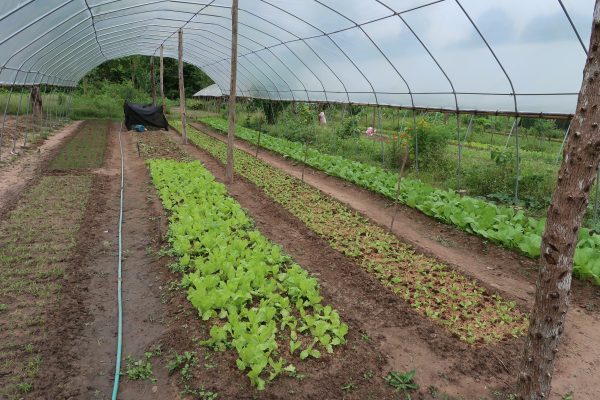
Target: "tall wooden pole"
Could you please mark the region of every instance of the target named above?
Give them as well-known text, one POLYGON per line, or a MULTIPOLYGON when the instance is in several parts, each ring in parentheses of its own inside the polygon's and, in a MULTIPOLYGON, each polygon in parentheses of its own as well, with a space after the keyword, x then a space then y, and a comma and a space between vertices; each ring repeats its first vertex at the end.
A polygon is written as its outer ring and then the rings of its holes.
POLYGON ((150 72, 151 84, 152 104, 156 106, 156 94, 155 79, 154 62, 154 58, 153 55, 150 59, 150 72))
POLYGON ((232 0, 231 16, 232 24, 231 57, 231 68, 229 103, 229 121, 227 147, 227 157, 226 176, 229 183, 233 183, 234 159, 233 151, 234 147, 235 126, 236 118, 236 92, 237 70, 237 45, 238 23, 238 0, 232 0))
POLYGON ((164 90, 164 71, 163 50, 163 45, 161 45, 160 48, 160 64, 159 69, 160 91, 161 97, 163 112, 163 114, 166 114, 166 106, 164 90))
POLYGON ((596 0, 589 49, 575 115, 571 123, 571 133, 567 140, 562 164, 558 174, 558 182, 548 209, 546 226, 542 239, 541 252, 534 304, 520 372, 517 383, 517 394, 522 399, 529 400, 550 399, 551 383, 560 339, 565 327, 565 320, 570 298, 573 257, 578 239, 578 234, 582 220, 587 210, 590 189, 596 177, 596 172, 600 159, 600 0, 596 0))
POLYGON ((182 133, 182 143, 187 145, 186 124, 186 119, 185 96, 184 80, 183 69, 183 32, 180 28, 178 33, 179 41, 178 49, 179 71, 179 84, 180 106, 180 111, 182 126, 181 135, 182 133))

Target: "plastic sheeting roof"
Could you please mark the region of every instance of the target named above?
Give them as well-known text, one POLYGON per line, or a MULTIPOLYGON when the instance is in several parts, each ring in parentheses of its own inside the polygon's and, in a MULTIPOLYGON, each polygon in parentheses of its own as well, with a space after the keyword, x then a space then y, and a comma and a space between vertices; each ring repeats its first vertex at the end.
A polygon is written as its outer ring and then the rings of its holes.
POLYGON ((217 84, 213 84, 211 85, 206 87, 194 94, 193 97, 222 97, 223 95, 222 91, 221 90, 217 84))
MULTIPOLYGON (((528 113, 573 114, 580 88, 594 5, 592 0, 240 0, 239 25, 238 95, 279 100, 348 102, 468 111, 472 110, 528 113)), ((184 28, 184 59, 205 71, 224 93, 228 93, 231 26, 231 0, 2 0, 0 4, 0 85, 43 83, 73 87, 88 71, 106 60, 135 54, 158 55, 159 45, 164 44, 165 56, 177 57, 177 29, 184 28)))

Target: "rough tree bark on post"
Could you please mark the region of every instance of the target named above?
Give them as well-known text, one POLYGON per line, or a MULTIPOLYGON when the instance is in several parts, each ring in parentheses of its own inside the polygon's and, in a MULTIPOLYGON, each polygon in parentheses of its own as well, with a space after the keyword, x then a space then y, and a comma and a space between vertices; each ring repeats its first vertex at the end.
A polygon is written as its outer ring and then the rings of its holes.
POLYGON ((159 72, 160 88, 160 92, 162 104, 163 114, 166 114, 166 107, 164 89, 164 71, 163 50, 163 45, 161 45, 160 48, 160 59, 159 72))
POLYGON ((154 62, 154 58, 153 55, 150 59, 150 77, 151 85, 152 105, 156 105, 156 94, 155 79, 154 62))
POLYGON ((237 43, 238 21, 238 0, 233 0, 231 9, 232 23, 231 57, 230 89, 228 111, 229 121, 228 129, 227 152, 226 178, 229 183, 233 183, 234 159, 233 155, 236 117, 236 91, 237 69, 237 43))
POLYGON ((32 121, 35 122, 36 118, 40 118, 40 123, 41 125, 42 111, 42 99, 39 85, 35 85, 31 87, 30 96, 30 101, 32 112, 32 121))
POLYGON ((133 88, 137 87, 136 86, 136 79, 135 77, 137 69, 137 63, 138 61, 136 57, 134 56, 133 55, 132 60, 131 79, 133 88))
POLYGON ((589 51, 585 67, 575 115, 572 121, 571 130, 564 152, 564 159, 558 175, 558 183, 548 210, 546 226, 542 241, 539 273, 536 286, 535 301, 530 319, 530 325, 520 372, 517 383, 517 393, 521 399, 530 400, 548 399, 550 395, 551 383, 559 342, 564 329, 565 318, 569 303, 571 281, 572 263, 580 226, 587 207, 590 189, 595 179, 595 174, 600 158, 600 55, 598 51, 600 44, 600 0, 596 0, 589 51))
POLYGON ((182 133, 182 143, 187 145, 186 122, 186 117, 185 94, 184 82, 183 65, 183 32, 180 28, 178 34, 179 38, 178 53, 179 65, 179 69, 178 73, 179 77, 179 84, 180 106, 180 111, 182 126, 181 135, 182 133))

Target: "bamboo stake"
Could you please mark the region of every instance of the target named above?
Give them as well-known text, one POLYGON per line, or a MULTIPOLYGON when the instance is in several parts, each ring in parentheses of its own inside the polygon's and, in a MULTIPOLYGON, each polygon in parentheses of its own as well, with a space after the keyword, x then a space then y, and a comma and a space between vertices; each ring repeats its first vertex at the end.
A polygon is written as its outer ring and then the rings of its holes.
POLYGON ((178 67, 179 82, 180 111, 182 126, 181 132, 182 134, 182 143, 187 145, 186 122, 185 92, 184 84, 183 65, 183 33, 182 29, 179 29, 178 34, 178 54, 179 68, 178 67))
POLYGON ((408 149, 409 147, 406 142, 403 147, 404 149, 404 153, 399 174, 398 178, 397 187, 396 199, 395 203, 394 212, 389 229, 393 229, 394 222, 397 214, 398 208, 399 199, 400 195, 401 181, 402 180, 406 164, 408 159, 409 153, 408 149))
POLYGON ((163 45, 161 45, 160 48, 160 64, 159 69, 160 91, 162 104, 163 114, 166 114, 166 107, 164 89, 164 70, 163 49, 163 45))
POLYGON ((152 104, 153 106, 156 105, 156 94, 155 79, 154 62, 154 58, 153 55, 150 59, 150 70, 151 84, 152 104))
POLYGON ((227 147, 227 155, 226 176, 228 183, 233 183, 234 159, 233 149, 234 149, 235 124, 236 120, 236 103, 237 59, 238 19, 238 0, 232 0, 231 14, 232 32, 231 49, 230 84, 229 107, 229 119, 227 147))
POLYGON ((14 154, 16 153, 16 147, 17 137, 19 130, 19 116, 21 108, 23 96, 25 86, 24 83, 21 87, 21 91, 20 93, 18 107, 16 115, 15 125, 15 129, 13 135, 13 139, 11 153, 14 154))

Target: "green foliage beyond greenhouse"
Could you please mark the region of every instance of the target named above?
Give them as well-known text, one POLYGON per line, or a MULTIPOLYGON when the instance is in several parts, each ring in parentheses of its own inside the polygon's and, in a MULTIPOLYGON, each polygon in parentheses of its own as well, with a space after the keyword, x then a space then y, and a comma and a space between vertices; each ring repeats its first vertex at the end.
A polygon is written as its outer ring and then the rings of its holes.
MULTIPOLYGON (((235 150, 235 170, 263 190, 265 194, 288 210, 322 238, 333 248, 353 259, 365 270, 376 277, 381 283, 400 296, 418 312, 443 326, 466 343, 488 343, 521 335, 527 327, 527 318, 514 304, 487 292, 477 283, 434 259, 415 252, 384 229, 353 211, 343 204, 323 194, 318 190, 240 150, 235 150)), ((190 128, 188 132, 188 139, 222 161, 226 160, 226 147, 224 143, 190 128)))
POLYGON ((338 313, 329 306, 322 305, 317 281, 282 252, 281 248, 271 243, 259 232, 237 202, 226 194, 226 189, 198 162, 183 163, 164 160, 154 160, 149 162, 153 183, 157 188, 164 206, 171 214, 169 232, 169 238, 173 254, 179 257, 179 266, 185 273, 182 283, 188 290, 188 298, 204 320, 216 320, 210 331, 210 338, 202 343, 220 350, 234 348, 238 355, 236 362, 239 369, 246 372, 252 383, 262 390, 266 379, 271 380, 284 371, 295 372, 295 367, 288 362, 295 354, 301 359, 321 357, 321 351, 332 353, 334 347, 344 343, 348 328, 340 319, 338 313))
MULTIPOLYGON (((499 206, 467 196, 462 196, 451 190, 440 190, 418 180, 403 178, 398 201, 448 224, 454 225, 468 232, 477 234, 503 246, 517 249, 529 257, 538 257, 540 253, 541 239, 546 220, 528 217, 521 211, 516 211, 512 208, 499 206)), ((308 150, 307 164, 326 173, 349 181, 392 199, 396 198, 398 174, 338 156, 325 154, 313 149, 308 150)), ((591 234, 590 229, 582 228, 574 259, 574 275, 583 279, 591 279, 600 285, 600 236, 591 234)), ((304 146, 299 143, 261 133, 261 146, 298 161, 304 161, 304 146)), ((257 144, 258 132, 250 129, 238 126, 235 131, 237 136, 251 143, 257 144)), ((206 117, 201 121, 222 132, 227 132, 227 121, 216 117, 206 117)))

